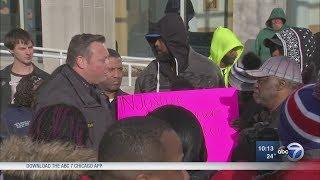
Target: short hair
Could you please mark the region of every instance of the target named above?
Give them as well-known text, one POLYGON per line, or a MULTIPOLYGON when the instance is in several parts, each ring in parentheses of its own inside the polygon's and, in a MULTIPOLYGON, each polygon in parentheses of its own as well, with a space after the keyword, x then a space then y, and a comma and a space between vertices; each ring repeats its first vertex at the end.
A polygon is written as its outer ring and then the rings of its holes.
POLYGON ((155 121, 154 118, 146 117, 131 117, 119 121, 112 125, 106 132, 100 142, 99 146, 98 161, 107 162, 161 162, 166 161, 163 152, 164 152, 164 148, 161 142, 161 138, 162 134, 166 131, 172 131, 171 127, 161 120, 155 121))
POLYGON ((4 44, 8 49, 13 50, 16 44, 22 43, 24 44, 28 44, 30 41, 34 46, 34 43, 29 33, 26 31, 20 28, 16 28, 11 30, 5 35, 4 40, 4 44))
POLYGON ((96 42, 105 43, 105 37, 102 35, 87 34, 83 33, 84 34, 79 34, 72 37, 71 41, 70 41, 67 53, 66 65, 67 64, 72 67, 75 65, 76 58, 77 56, 81 56, 90 57, 90 52, 89 45, 90 47, 91 43, 96 42))
POLYGON ((29 135, 33 141, 48 141, 46 142, 54 141, 69 142, 76 145, 81 146, 85 146, 87 141, 89 138, 89 132, 87 123, 84 116, 80 110, 76 107, 64 104, 57 104, 45 107, 44 107, 37 111, 32 121, 29 131, 29 135))
POLYGON ((38 82, 42 80, 37 77, 32 75, 29 75, 22 77, 18 84, 16 88, 16 92, 14 95, 14 103, 15 105, 27 107, 31 107, 35 96, 36 87, 38 82))
POLYGON ((117 58, 121 58, 120 54, 115 50, 110 48, 106 49, 108 50, 109 54, 110 57, 117 58))
POLYGON ((186 162, 205 162, 207 159, 207 152, 205 144, 205 140, 201 126, 196 117, 192 112, 180 106, 170 105, 166 105, 158 108, 148 114, 148 116, 154 117, 162 120, 169 124, 178 135, 182 143, 184 156, 183 161, 186 162))

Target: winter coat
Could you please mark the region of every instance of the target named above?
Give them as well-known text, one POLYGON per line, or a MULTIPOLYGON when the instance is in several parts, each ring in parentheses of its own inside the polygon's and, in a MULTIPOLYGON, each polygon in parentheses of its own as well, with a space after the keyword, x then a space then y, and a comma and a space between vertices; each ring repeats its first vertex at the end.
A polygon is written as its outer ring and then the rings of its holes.
MULTIPOLYGON (((139 93, 156 91, 157 87, 161 90, 170 90, 176 80, 180 78, 188 82, 192 88, 201 88, 220 87, 222 84, 222 79, 217 66, 211 62, 205 57, 197 53, 189 46, 187 32, 184 24, 180 16, 176 14, 168 13, 156 24, 155 32, 160 35, 166 46, 172 56, 164 59, 158 58, 150 63, 143 71, 136 81, 135 89, 135 93, 139 93), (170 69, 174 66, 173 70, 170 69)), ((149 41, 150 46, 154 51, 156 58, 158 53, 154 49, 154 41, 153 43, 149 41)))
POLYGON ((88 124, 89 132, 89 140, 87 146, 97 149, 100 141, 104 133, 111 124, 115 121, 111 114, 110 109, 105 107, 101 103, 101 99, 94 98, 99 94, 92 94, 90 87, 93 85, 88 85, 88 83, 81 79, 79 75, 71 68, 67 65, 64 65, 58 69, 60 70, 55 71, 51 79, 43 85, 41 86, 37 95, 36 111, 43 107, 60 103, 75 106, 82 112, 85 117, 88 124))
MULTIPOLYGON (((11 97, 12 97, 11 87, 9 83, 11 81, 11 77, 10 75, 13 64, 11 64, 0 71, 0 76, 1 86, 0 93, 1 99, 0 97, 1 103, 1 112, 5 110, 12 101, 11 97)), ((43 71, 34 65, 34 69, 32 73, 32 75, 33 75, 43 80, 45 80, 49 79, 49 74, 43 71)))
MULTIPOLYGON (((220 27, 218 27, 214 32, 213 37, 211 42, 210 53, 209 59, 213 61, 220 68, 220 64, 225 55, 231 50, 235 48, 236 48, 237 56, 234 62, 234 64, 237 62, 241 55, 244 49, 244 46, 232 31, 226 28, 220 27)), ((232 66, 231 64, 230 66, 229 66, 225 68, 221 68, 221 72, 224 79, 224 83, 227 88, 229 84, 228 82, 229 76, 232 66)))
MULTIPOLYGON (((32 141, 29 137, 25 136, 23 137, 11 136, 10 138, 6 139, 1 143, 0 148, 0 162, 96 162, 96 153, 92 150, 84 148, 76 147, 68 142, 64 143, 56 141, 50 142, 36 142, 32 141)), ((17 170, 11 170, 9 171, 4 171, 4 179, 23 179, 27 180, 36 179, 79 179, 83 175, 89 175, 89 172, 85 171, 72 171, 74 170, 66 171, 68 170, 62 171, 53 170, 48 171, 38 170, 27 171, 17 170)))
POLYGON ((286 23, 286 16, 282 8, 274 8, 271 13, 268 19, 265 24, 266 24, 266 27, 259 32, 256 38, 255 45, 255 53, 259 56, 262 61, 262 63, 264 62, 271 57, 270 51, 263 43, 264 39, 268 38, 272 38, 275 34, 275 33, 280 31, 288 27, 286 23), (279 31, 275 31, 272 27, 271 22, 272 19, 274 19, 277 18, 282 19, 284 23, 282 27, 279 31))

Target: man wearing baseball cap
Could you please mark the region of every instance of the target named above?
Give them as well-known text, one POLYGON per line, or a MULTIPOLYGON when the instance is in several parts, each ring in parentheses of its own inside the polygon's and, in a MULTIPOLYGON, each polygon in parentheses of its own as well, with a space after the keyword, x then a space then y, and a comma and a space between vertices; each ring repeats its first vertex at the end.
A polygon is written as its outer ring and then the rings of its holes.
POLYGON ((257 80, 254 86, 254 96, 259 102, 262 105, 268 109, 270 113, 271 120, 270 125, 274 128, 278 128, 279 116, 279 108, 282 102, 299 87, 301 86, 302 82, 302 78, 299 66, 296 62, 292 60, 285 56, 278 56, 276 57, 272 57, 265 61, 261 67, 257 70, 247 70, 246 72, 257 80))
POLYGON ((255 161, 255 141, 275 141, 279 140, 278 133, 278 129, 280 122, 280 113, 281 105, 295 90, 301 86, 302 82, 302 78, 299 66, 296 62, 284 56, 278 56, 276 57, 272 57, 265 61, 259 69, 255 70, 246 70, 246 73, 258 81, 254 85, 254 92, 253 96, 256 102, 266 108, 267 112, 259 114, 260 120, 253 127, 245 129, 241 131, 238 145, 234 151, 232 159, 235 161, 255 161))

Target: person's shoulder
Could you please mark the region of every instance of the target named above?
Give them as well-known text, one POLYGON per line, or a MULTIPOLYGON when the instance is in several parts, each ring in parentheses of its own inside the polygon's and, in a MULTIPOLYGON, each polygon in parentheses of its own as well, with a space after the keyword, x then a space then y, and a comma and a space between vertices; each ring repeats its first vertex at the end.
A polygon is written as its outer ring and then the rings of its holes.
POLYGON ((258 34, 257 36, 260 37, 258 36, 263 36, 268 33, 275 33, 275 31, 267 27, 266 27, 262 29, 261 29, 258 34))
POLYGON ((154 60, 150 62, 147 67, 145 67, 142 71, 139 76, 140 77, 152 74, 157 74, 157 64, 156 60, 154 60))
POLYGON ((70 84, 68 80, 63 73, 59 72, 60 73, 55 74, 55 76, 53 76, 47 79, 41 86, 39 90, 40 94, 44 93, 45 92, 49 94, 53 92, 59 91, 65 89, 69 89, 70 87, 69 83, 70 84))
POLYGON ((119 96, 124 95, 130 95, 130 94, 126 92, 121 89, 119 89, 118 94, 119 96))
POLYGON ((201 63, 210 64, 211 62, 211 60, 207 57, 206 57, 199 53, 194 50, 190 47, 190 50, 188 59, 189 65, 191 64, 198 63, 196 64, 201 63))
POLYGON ((37 91, 36 96, 36 109, 38 110, 43 107, 46 106, 54 104, 63 103, 67 103, 73 105, 75 105, 71 103, 74 103, 75 99, 74 100, 75 94, 75 90, 70 82, 63 74, 59 73, 58 72, 55 76, 42 83, 37 91))
POLYGON ((4 78, 10 75, 11 70, 12 66, 12 64, 11 64, 7 66, 1 70, 0 71, 0 77, 3 78, 4 78))
POLYGON ((35 70, 34 68, 34 73, 35 75, 40 77, 41 79, 45 80, 49 79, 50 75, 50 74, 46 72, 43 70, 42 70, 35 65, 34 66, 35 70))
POLYGON ((190 47, 191 54, 190 52, 189 59, 189 65, 191 70, 195 68, 196 69, 202 68, 199 70, 215 71, 219 70, 218 66, 211 60, 209 58, 202 55, 196 52, 192 49, 190 47))

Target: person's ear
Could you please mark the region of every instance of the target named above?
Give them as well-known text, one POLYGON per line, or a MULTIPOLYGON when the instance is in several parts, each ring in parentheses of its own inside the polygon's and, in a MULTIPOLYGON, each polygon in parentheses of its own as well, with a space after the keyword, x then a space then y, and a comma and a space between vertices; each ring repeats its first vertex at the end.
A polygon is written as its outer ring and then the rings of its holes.
POLYGON ((147 174, 141 173, 142 174, 138 174, 135 178, 135 180, 148 180, 149 179, 147 174))
POLYGON ((85 57, 81 56, 77 56, 75 62, 77 66, 81 69, 82 69, 86 68, 87 64, 87 59, 85 57))

